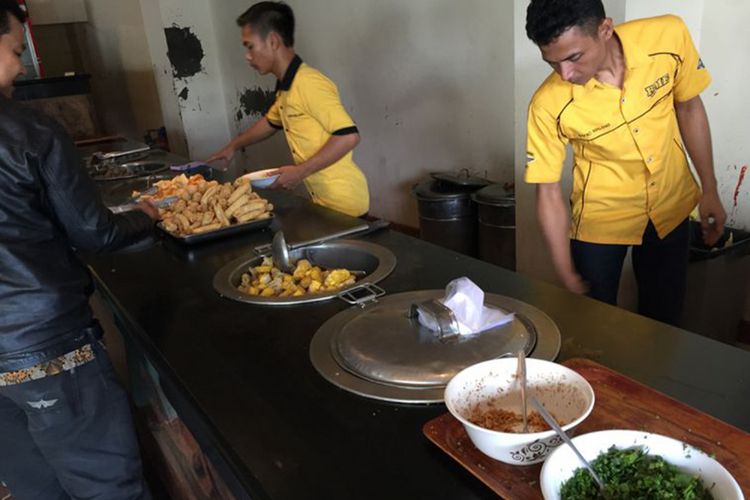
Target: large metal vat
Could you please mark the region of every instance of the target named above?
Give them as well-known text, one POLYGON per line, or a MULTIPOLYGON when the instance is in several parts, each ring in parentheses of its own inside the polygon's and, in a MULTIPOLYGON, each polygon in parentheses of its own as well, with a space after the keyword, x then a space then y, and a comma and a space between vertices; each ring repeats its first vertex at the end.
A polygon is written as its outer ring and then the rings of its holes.
POLYGON ((418 204, 420 237, 425 240, 470 256, 477 256, 477 215, 476 206, 471 198, 471 193, 487 184, 486 180, 474 177, 457 175, 448 173, 436 173, 416 184, 412 190, 418 204))
POLYGON ((213 283, 215 289, 221 296, 241 302, 271 306, 296 305, 329 300, 338 297, 348 290, 356 288, 358 285, 375 284, 384 279, 392 272, 396 264, 396 258, 391 251, 384 247, 369 242, 353 240, 338 240, 299 248, 290 252, 290 257, 294 263, 299 259, 306 259, 315 265, 330 269, 342 268, 365 273, 355 285, 328 292, 309 294, 298 297, 263 297, 250 295, 238 290, 242 275, 251 267, 258 266, 264 257, 253 254, 241 257, 224 265, 215 275, 213 283))
POLYGON ((476 203, 478 212, 478 255, 480 259, 515 271, 516 263, 515 236, 515 199, 514 192, 500 184, 492 184, 479 190, 472 194, 472 199, 476 203))

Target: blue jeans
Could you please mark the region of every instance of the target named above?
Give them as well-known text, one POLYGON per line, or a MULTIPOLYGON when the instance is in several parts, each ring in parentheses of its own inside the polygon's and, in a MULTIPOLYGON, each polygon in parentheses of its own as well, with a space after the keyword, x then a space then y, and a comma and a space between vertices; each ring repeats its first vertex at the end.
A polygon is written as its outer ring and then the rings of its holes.
POLYGON ((5 481, 15 500, 87 498, 106 500, 151 498, 142 476, 141 460, 126 393, 117 381, 107 354, 98 342, 94 341, 96 359, 72 370, 19 384, 0 387, 0 480, 5 481))
MULTIPOLYGON (((680 324, 686 287, 686 279, 689 251, 689 221, 685 220, 663 239, 659 238, 652 223, 650 221, 643 235, 642 245, 632 245, 632 262, 638 290, 638 312, 643 315, 676 326, 680 324)), ((600 244, 571 240, 571 252, 576 269, 589 286, 588 296, 613 305, 617 305, 617 295, 623 264, 629 245, 600 244)))

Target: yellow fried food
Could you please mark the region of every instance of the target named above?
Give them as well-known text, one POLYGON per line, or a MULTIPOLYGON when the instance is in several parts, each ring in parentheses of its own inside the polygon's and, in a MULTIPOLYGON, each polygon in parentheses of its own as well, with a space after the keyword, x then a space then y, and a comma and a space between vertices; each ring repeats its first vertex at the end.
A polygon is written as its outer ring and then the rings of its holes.
POLYGON ((269 257, 265 257, 260 264, 251 268, 247 272, 242 274, 238 290, 253 296, 274 297, 299 297, 309 293, 319 293, 338 290, 343 287, 354 284, 356 280, 355 276, 347 269, 324 270, 317 266, 313 266, 307 259, 299 259, 292 274, 285 273, 275 267, 273 260, 269 257))
MULTIPOLYGON (((253 191, 250 184, 244 180, 221 184, 216 180, 208 181, 199 174, 188 177, 182 174, 171 179, 158 181, 153 185, 158 189, 154 195, 142 195, 143 199, 159 200, 169 196, 175 196, 179 199, 167 207, 159 210, 163 229, 173 234, 180 236, 207 232, 236 224, 269 218, 273 206, 253 191)), ((134 191, 134 197, 142 194, 134 191)))

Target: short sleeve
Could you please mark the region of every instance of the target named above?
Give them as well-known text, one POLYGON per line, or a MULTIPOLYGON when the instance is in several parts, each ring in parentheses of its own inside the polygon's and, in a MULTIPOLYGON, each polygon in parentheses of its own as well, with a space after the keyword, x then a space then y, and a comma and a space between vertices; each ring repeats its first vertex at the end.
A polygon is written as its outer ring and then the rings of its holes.
POLYGON ((280 114, 279 109, 279 105, 280 107, 278 96, 274 101, 265 115, 266 118, 271 125, 276 128, 283 128, 280 114))
POLYGON ((355 124, 342 105, 337 89, 334 83, 320 73, 312 73, 305 76, 303 84, 300 89, 307 112, 320 123, 323 128, 330 134, 335 135, 343 131, 354 130, 355 124))
POLYGON ((554 183, 560 180, 566 153, 565 148, 568 142, 566 138, 558 132, 556 118, 546 110, 532 102, 529 108, 527 126, 527 161, 525 175, 526 183, 554 183))
POLYGON ((711 81, 711 77, 696 49, 688 29, 684 22, 679 18, 675 16, 675 28, 679 31, 678 36, 679 52, 682 62, 675 77, 674 94, 676 102, 685 102, 695 97, 708 87, 711 81))

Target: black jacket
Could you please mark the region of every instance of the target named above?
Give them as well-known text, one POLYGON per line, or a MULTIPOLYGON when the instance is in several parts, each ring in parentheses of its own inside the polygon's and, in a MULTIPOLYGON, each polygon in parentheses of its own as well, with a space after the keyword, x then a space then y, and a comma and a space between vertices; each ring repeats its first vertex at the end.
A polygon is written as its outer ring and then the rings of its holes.
POLYGON ((115 250, 132 243, 150 233, 154 224, 141 210, 114 215, 105 207, 72 142, 65 132, 53 119, 0 95, 0 372, 26 367, 62 354, 87 341, 80 338, 81 332, 95 323, 88 302, 92 289, 92 279, 86 267, 77 256, 74 249, 95 252, 115 250))

